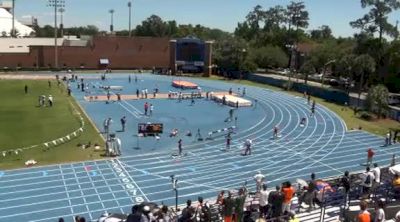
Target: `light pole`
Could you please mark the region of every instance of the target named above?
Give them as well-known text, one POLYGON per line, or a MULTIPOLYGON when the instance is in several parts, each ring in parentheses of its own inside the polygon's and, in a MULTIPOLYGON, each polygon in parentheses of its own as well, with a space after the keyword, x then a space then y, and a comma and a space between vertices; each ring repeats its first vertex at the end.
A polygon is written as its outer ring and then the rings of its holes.
POLYGON ((113 28, 113 15, 115 11, 114 9, 110 9, 109 12, 111 15, 111 19, 110 32, 112 33, 114 29, 113 28))
POLYGON ((297 46, 295 45, 291 45, 289 44, 285 46, 289 49, 290 49, 289 67, 289 73, 288 78, 287 89, 288 91, 291 87, 291 76, 294 69, 296 65, 296 52, 297 46))
POLYGON ((129 14, 129 37, 131 37, 131 15, 132 5, 131 1, 128 2, 129 14))
POLYGON ((15 35, 15 0, 12 0, 12 24, 11 37, 13 38, 17 37, 15 35))
POLYGON ((174 177, 176 176, 172 175, 170 176, 173 189, 175 192, 175 209, 177 213, 178 210, 178 191, 177 186, 178 180, 174 177))
POLYGON ((336 60, 334 59, 332 60, 331 60, 324 64, 324 69, 321 81, 321 85, 324 86, 324 80, 326 72, 327 66, 331 64, 336 62, 336 60))
POLYGON ((57 39, 58 35, 57 22, 57 9, 58 7, 62 8, 65 7, 65 0, 48 0, 48 6, 50 7, 54 7, 54 46, 55 50, 54 55, 54 61, 55 69, 58 69, 58 48, 57 39))
POLYGON ((62 38, 63 36, 63 30, 64 32, 63 27, 64 29, 63 22, 63 14, 65 11, 65 9, 64 8, 60 8, 59 10, 60 14, 60 34, 62 38))

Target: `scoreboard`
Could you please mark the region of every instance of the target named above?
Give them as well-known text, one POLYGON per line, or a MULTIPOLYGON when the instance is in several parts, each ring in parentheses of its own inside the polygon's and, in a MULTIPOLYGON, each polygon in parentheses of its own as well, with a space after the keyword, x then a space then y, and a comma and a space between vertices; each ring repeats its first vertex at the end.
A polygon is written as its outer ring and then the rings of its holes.
POLYGON ((163 124, 161 123, 139 123, 138 126, 138 133, 140 134, 149 135, 153 135, 162 134, 163 132, 163 124))

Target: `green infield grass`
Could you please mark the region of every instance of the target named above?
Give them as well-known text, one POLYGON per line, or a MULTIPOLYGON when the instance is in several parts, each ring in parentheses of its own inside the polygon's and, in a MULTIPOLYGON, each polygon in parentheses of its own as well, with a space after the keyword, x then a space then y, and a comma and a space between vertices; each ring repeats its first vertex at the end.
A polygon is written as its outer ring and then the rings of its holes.
POLYGON ((32 159, 38 162, 37 165, 41 165, 97 159, 101 158, 100 154, 103 154, 104 144, 103 139, 77 104, 72 97, 68 97, 65 88, 62 84, 58 86, 55 80, 51 80, 51 88, 46 80, 0 80, 0 93, 1 97, 0 114, 0 169, 20 168, 25 166, 26 161, 32 159), (81 123, 80 116, 83 117, 84 125, 84 130, 75 137, 71 135, 70 140, 62 142, 58 141, 60 145, 48 144, 48 149, 43 143, 67 136, 81 127, 81 123), (46 102, 46 107, 39 107, 39 95, 47 96, 52 95, 54 99, 54 105, 50 108, 46 102), (90 148, 84 149, 78 144, 88 144, 89 142, 93 145, 90 148), (95 151, 93 147, 96 143, 100 145, 100 151, 95 151), (24 94, 24 85, 28 85, 28 93, 24 94), (39 145, 29 149, 21 149, 35 145, 39 145))

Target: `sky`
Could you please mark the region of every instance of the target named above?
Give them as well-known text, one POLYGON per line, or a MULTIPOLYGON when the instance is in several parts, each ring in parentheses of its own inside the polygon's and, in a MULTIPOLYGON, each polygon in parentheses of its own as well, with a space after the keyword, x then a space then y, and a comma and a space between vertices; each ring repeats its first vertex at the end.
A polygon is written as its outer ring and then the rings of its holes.
MULTIPOLYGON (((132 19, 132 27, 134 27, 153 14, 160 16, 164 20, 176 20, 178 24, 200 24, 212 28, 218 28, 225 31, 233 32, 238 22, 244 21, 246 16, 256 5, 260 5, 265 9, 277 5, 286 5, 291 1, 287 0, 132 0, 132 6, 133 10, 132 19)), ((109 30, 110 20, 109 10, 114 8, 114 30, 128 29, 128 11, 127 2, 130 0, 65 0, 64 27, 87 25, 95 25, 102 30, 109 30)), ((369 10, 361 8, 360 0, 303 0, 309 13, 310 24, 307 30, 315 29, 323 25, 329 25, 336 37, 346 37, 351 36, 357 31, 350 27, 349 22, 361 17, 369 10)), ((16 0, 16 9, 15 14, 17 18, 26 20, 32 16, 37 17, 39 25, 54 24, 54 8, 47 7, 48 0, 16 0)), ((389 20, 394 24, 400 17, 400 11, 391 14, 389 20)))

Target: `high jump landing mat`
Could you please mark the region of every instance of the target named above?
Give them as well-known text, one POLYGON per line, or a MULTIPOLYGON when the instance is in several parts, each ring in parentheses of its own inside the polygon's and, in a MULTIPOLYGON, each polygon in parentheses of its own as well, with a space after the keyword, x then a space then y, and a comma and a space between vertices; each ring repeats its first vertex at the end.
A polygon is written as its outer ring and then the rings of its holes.
POLYGON ((252 102, 246 99, 236 96, 232 95, 216 94, 212 94, 210 98, 218 102, 222 102, 223 100, 224 95, 225 97, 225 103, 230 106, 235 107, 238 105, 240 107, 247 107, 252 106, 252 102))
POLYGON ((190 89, 197 89, 198 87, 198 85, 194 83, 186 81, 175 80, 173 81, 172 82, 172 86, 177 87, 175 88, 190 89))

